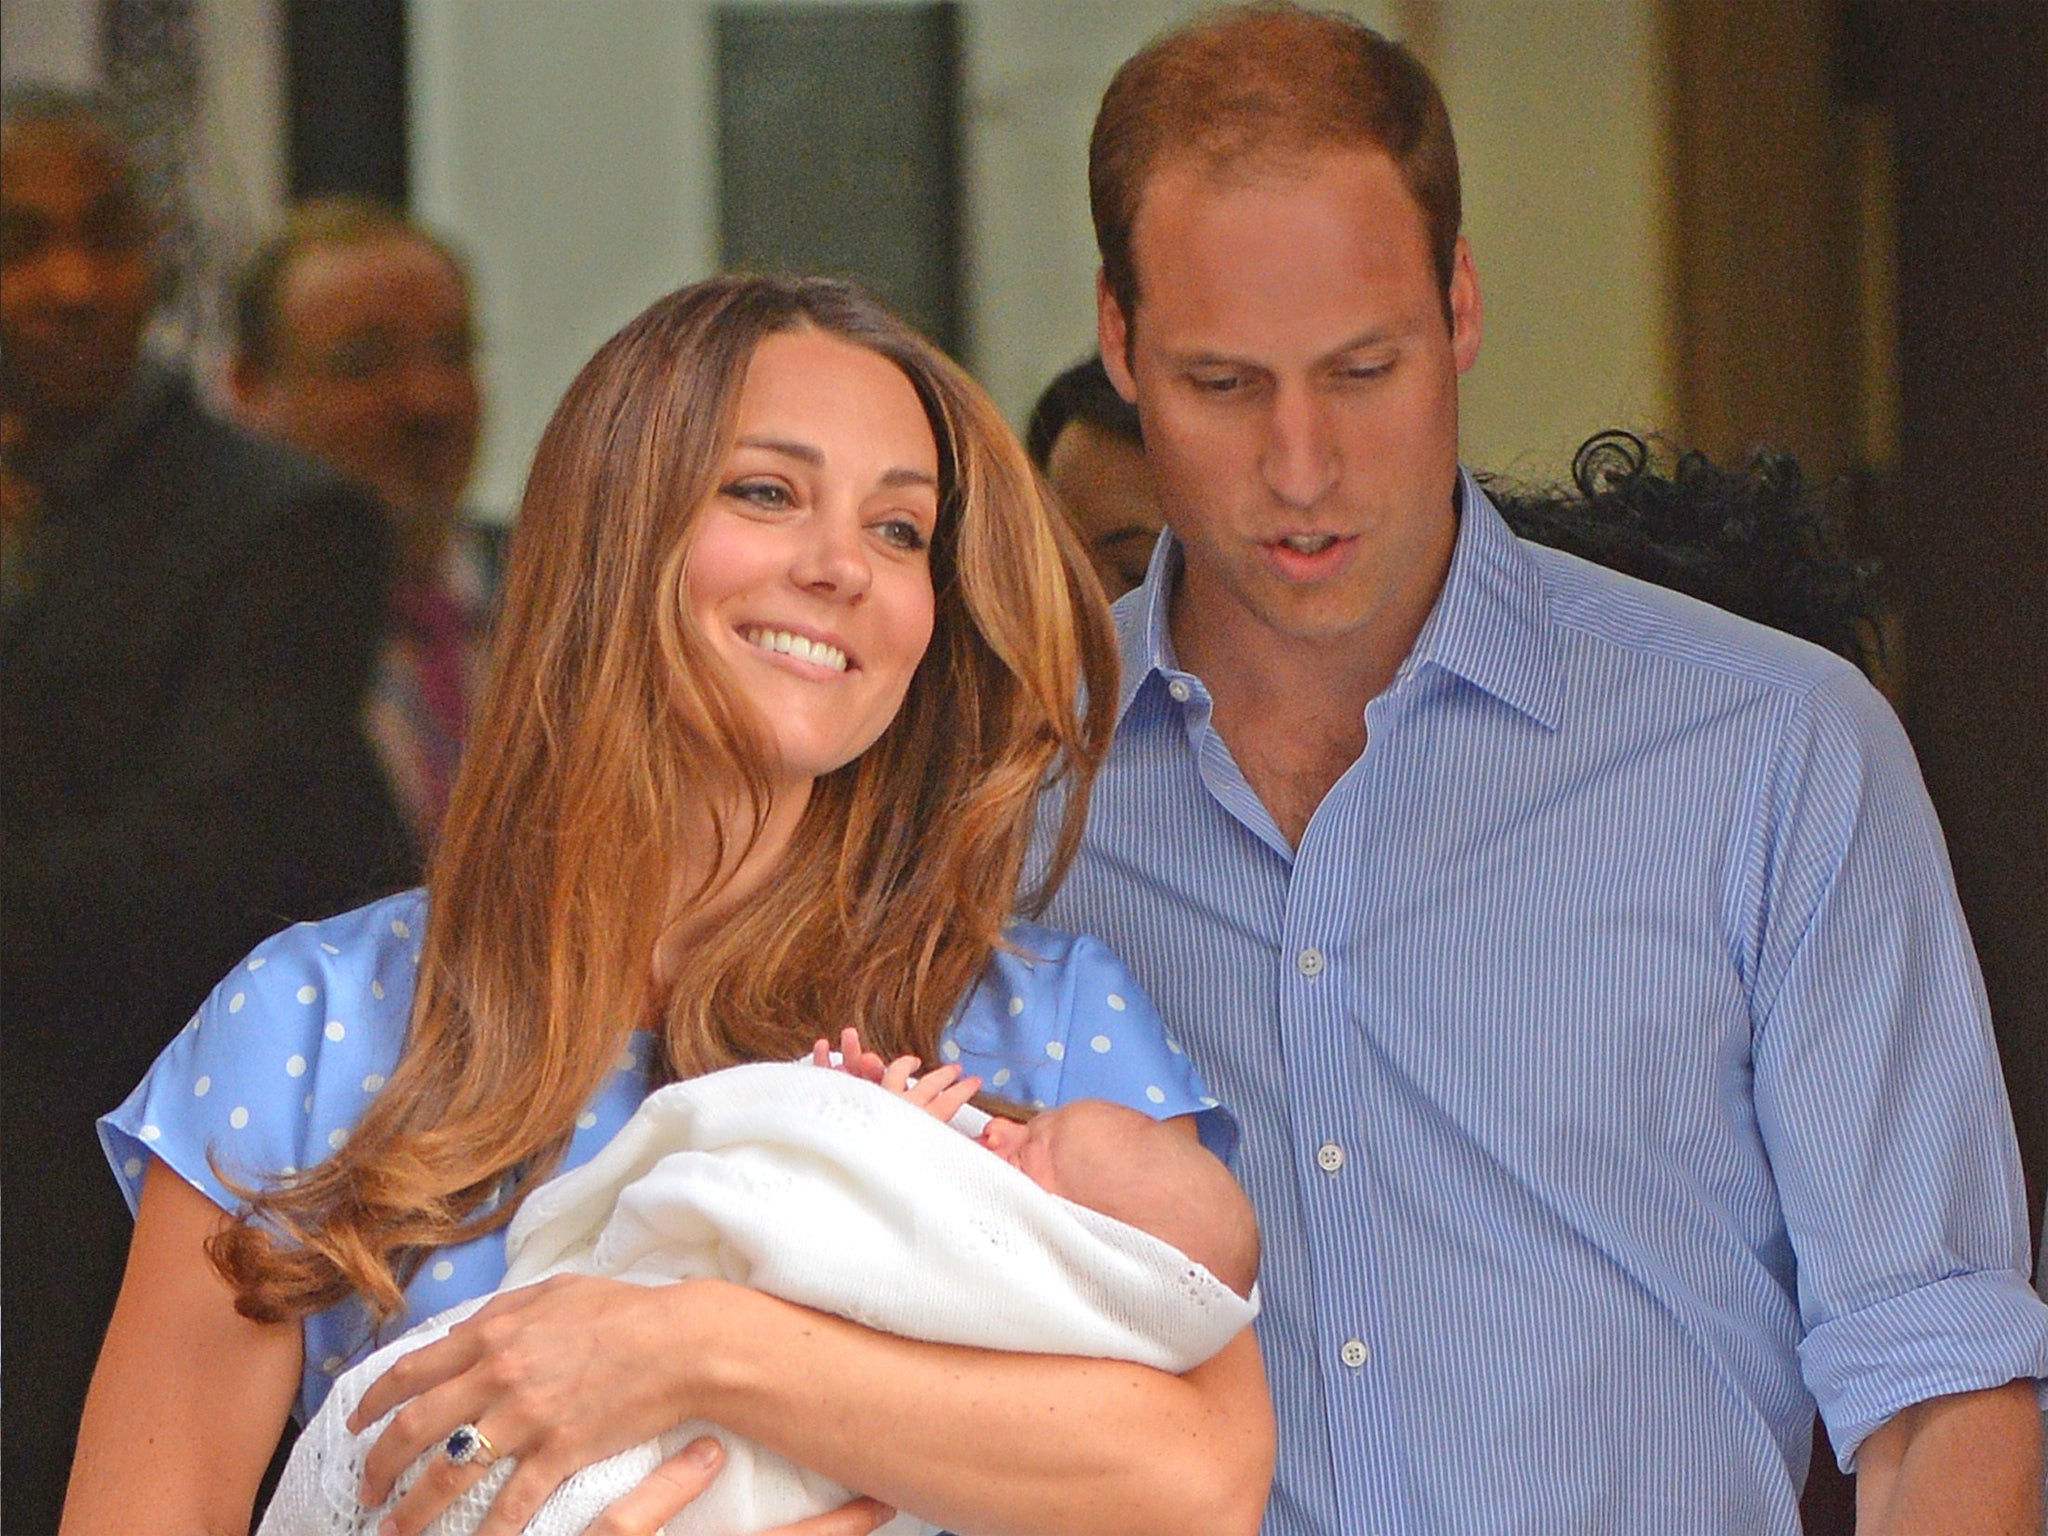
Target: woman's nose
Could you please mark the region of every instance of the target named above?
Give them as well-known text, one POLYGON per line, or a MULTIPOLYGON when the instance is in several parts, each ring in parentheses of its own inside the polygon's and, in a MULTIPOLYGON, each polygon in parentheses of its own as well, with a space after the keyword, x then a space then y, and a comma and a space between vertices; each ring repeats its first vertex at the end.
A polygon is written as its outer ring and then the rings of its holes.
POLYGON ((851 511, 839 512, 821 508, 808 520, 791 569, 792 580, 803 589, 851 602, 864 595, 872 582, 872 568, 857 515, 851 511))

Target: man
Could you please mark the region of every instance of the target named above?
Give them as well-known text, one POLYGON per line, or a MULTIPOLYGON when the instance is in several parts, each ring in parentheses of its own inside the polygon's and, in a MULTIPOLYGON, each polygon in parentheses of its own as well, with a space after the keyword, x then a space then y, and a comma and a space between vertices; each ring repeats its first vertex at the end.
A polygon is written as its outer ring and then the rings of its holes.
POLYGON ((1161 523, 1146 461, 1137 413, 1110 382, 1100 358, 1092 356, 1059 374, 1047 387, 1033 409, 1026 433, 1027 450, 1082 536, 1105 590, 1112 600, 1140 584, 1161 523))
POLYGON ((1263 1344, 1281 1443, 1269 1532, 1793 1533, 1815 1399, 1859 1479, 1864 1530, 2039 1531, 2035 1377, 2048 1371, 2048 1312, 2027 1289, 2022 1185, 1980 987, 1932 816, 1894 717, 1849 665, 1795 641, 1515 539, 1457 461, 1458 378, 1478 356, 1482 313, 1448 121, 1433 83, 1408 54, 1342 17, 1269 5, 1209 17, 1128 61, 1106 93, 1090 150, 1103 360, 1138 412, 1170 536, 1118 616, 1125 661, 1117 737, 1053 921, 1104 935, 1127 957, 1245 1132, 1239 1168, 1265 1229, 1263 1344))
POLYGON ((405 837, 357 724, 370 660, 364 620, 380 603, 384 551, 375 507, 330 475, 205 416, 186 381, 145 358, 140 342, 158 291, 154 225, 117 125, 93 97, 24 88, 0 112, 0 387, 6 418, 4 652, 0 652, 0 826, 5 842, 0 988, 5 1008, 5 1507, 8 1530, 54 1530, 85 1387, 120 1278, 130 1223, 97 1146, 93 1119, 117 1104, 226 969, 268 932, 374 894, 402 876, 405 837))
POLYGON ((475 337, 468 272, 450 248, 384 205, 359 197, 333 197, 301 205, 246 265, 235 292, 236 345, 229 385, 243 424, 312 455, 376 494, 389 517, 399 558, 390 598, 390 614, 366 723, 421 849, 429 848, 447 802, 480 672, 497 559, 490 535, 461 517, 461 501, 476 461, 481 425, 481 393, 474 365, 475 337))

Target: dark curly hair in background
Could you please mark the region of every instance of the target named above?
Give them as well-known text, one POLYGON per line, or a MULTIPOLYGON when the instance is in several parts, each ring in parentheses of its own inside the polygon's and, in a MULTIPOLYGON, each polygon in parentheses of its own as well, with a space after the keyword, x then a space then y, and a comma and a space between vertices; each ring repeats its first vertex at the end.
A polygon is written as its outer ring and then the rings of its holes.
POLYGON ((1877 567, 1848 554, 1831 496, 1806 484, 1795 459, 1758 449, 1740 469, 1723 469, 1699 452, 1666 453, 1630 432, 1614 430, 1590 437, 1574 455, 1571 488, 1533 488, 1485 476, 1486 490, 1519 536, 1694 597, 1820 645, 1873 674, 1882 658, 1877 567))

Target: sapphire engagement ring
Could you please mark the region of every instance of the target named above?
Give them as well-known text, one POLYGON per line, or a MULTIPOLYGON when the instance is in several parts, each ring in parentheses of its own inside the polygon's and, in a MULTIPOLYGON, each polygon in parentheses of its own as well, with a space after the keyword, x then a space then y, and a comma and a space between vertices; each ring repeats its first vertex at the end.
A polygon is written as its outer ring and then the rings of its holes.
POLYGON ((450 1433, 444 1444, 444 1453, 451 1464, 459 1466, 472 1465, 482 1468, 487 1467, 497 1458, 497 1453, 488 1438, 472 1423, 462 1423, 450 1433))

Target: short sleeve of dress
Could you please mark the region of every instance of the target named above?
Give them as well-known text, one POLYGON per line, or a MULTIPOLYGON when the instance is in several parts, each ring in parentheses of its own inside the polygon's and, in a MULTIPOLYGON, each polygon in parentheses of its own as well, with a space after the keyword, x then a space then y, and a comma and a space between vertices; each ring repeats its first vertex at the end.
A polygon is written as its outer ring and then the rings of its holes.
POLYGON ((941 1040, 942 1054, 982 1077, 989 1091, 1030 1107, 1046 1107, 1084 1098, 1107 1099, 1163 1119, 1192 1113, 1205 1145, 1228 1163, 1235 1156, 1238 1126, 1207 1089, 1147 995, 1117 955, 1099 941, 1017 921, 1005 933, 1011 949, 997 951, 986 974, 941 1040))
POLYGON ((99 1122, 101 1141, 132 1210, 137 1203, 148 1155, 154 1155, 225 1210, 243 1204, 223 1178, 248 1187, 309 1167, 339 1147, 391 1070, 403 1041, 424 906, 420 892, 409 892, 323 923, 299 925, 263 942, 222 981, 124 1102, 99 1122))

